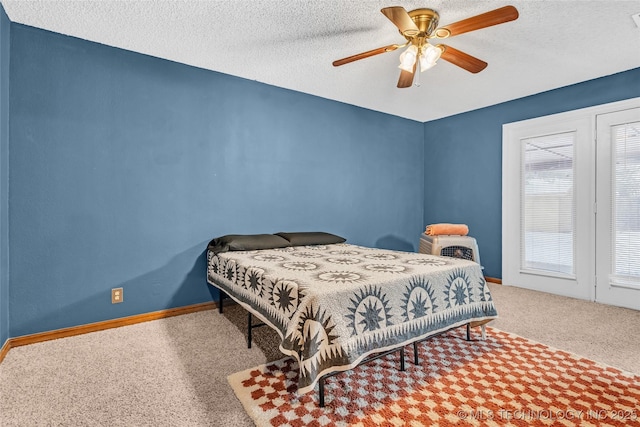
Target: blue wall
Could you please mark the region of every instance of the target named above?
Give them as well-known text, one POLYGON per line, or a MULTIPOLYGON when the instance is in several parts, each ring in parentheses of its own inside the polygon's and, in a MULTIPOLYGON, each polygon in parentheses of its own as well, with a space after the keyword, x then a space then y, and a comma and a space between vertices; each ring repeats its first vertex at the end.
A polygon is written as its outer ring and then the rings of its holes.
POLYGON ((556 113, 622 100, 640 96, 640 68, 625 72, 573 85, 439 120, 425 123, 425 194, 424 223, 451 222, 468 223, 471 233, 477 240, 485 275, 492 277, 501 277, 501 234, 502 128, 503 124, 556 113))
POLYGON ((11 23, 2 12, 0 19, 0 216, 0 344, 11 337, 212 300, 206 283, 204 251, 209 238, 229 233, 254 233, 287 230, 325 230, 346 236, 351 243, 414 251, 425 223, 467 222, 479 244, 486 275, 501 277, 501 132, 503 123, 640 96, 640 73, 638 69, 424 124, 298 93, 11 23), (124 304, 110 304, 110 288, 124 286, 124 304))
POLYGON ((0 349, 9 337, 9 264, 8 251, 9 247, 8 232, 8 220, 9 216, 8 205, 8 160, 9 132, 9 68, 10 46, 10 22, 1 4, 0 7, 0 349))
POLYGON ((255 233, 320 229, 343 235, 351 243, 415 251, 423 219, 423 124, 332 101, 113 48, 13 23, 11 28, 10 159, 9 199, 10 219, 10 336, 17 336, 211 300, 205 277, 205 247, 212 237, 230 233, 255 233), (124 304, 110 304, 110 288, 124 286, 124 304))

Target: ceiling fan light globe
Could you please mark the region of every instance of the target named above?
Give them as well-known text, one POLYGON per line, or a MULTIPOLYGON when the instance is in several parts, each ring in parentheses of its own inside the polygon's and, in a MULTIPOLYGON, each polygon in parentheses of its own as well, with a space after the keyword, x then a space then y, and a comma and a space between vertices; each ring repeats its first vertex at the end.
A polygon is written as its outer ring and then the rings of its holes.
POLYGON ((420 59, 420 68, 421 72, 425 71, 431 68, 435 65, 435 62, 429 62, 425 56, 422 56, 420 59))
POLYGON ((440 57, 442 53, 441 49, 430 44, 426 42, 426 44, 423 48, 423 53, 419 59, 421 72, 427 70, 433 67, 436 63, 440 57))
POLYGON ((397 67, 400 68, 402 70, 409 72, 413 72, 413 64, 409 66, 410 65, 402 64, 401 64, 397 67))
POLYGON ((425 52, 424 56, 427 62, 432 63, 430 64, 435 64, 440 57, 442 53, 441 49, 429 44, 428 44, 425 50, 425 52))
POLYGON ((400 55, 400 63, 399 68, 406 71, 411 72, 413 71, 413 67, 415 63, 417 58, 418 50, 416 46, 412 45, 400 55))

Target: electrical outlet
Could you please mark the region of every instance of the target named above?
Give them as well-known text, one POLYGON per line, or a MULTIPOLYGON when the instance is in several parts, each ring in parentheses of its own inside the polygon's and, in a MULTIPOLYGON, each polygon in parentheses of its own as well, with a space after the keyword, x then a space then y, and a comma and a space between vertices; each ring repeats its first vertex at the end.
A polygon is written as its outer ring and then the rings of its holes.
POLYGON ((111 300, 112 304, 119 303, 123 302, 123 288, 113 288, 111 294, 111 300))

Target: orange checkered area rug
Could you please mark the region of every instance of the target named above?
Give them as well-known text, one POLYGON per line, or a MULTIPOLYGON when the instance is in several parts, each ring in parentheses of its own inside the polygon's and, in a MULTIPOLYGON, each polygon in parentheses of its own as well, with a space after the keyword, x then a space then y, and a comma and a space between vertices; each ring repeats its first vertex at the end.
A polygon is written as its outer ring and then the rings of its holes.
POLYGON ((228 379, 236 395, 257 426, 452 426, 456 425, 495 426, 640 426, 640 377, 492 328, 487 328, 487 340, 466 341, 464 327, 418 344, 420 366, 413 363, 412 346, 406 346, 406 371, 399 371, 399 353, 389 355, 327 379, 325 385, 326 407, 319 408, 317 392, 297 395, 296 388, 298 374, 297 363, 290 357, 231 375, 228 379))

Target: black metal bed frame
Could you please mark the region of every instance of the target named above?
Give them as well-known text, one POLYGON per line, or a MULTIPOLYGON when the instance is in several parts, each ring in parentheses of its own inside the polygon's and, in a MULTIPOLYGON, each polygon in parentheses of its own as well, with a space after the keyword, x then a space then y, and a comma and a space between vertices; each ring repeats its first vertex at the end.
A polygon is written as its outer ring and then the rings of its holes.
MULTIPOLYGON (((400 353, 400 371, 405 371, 405 345, 386 351, 374 354, 362 360, 359 365, 365 364, 382 357, 398 352, 400 353)), ((338 371, 322 375, 318 380, 318 387, 319 407, 325 407, 325 380, 330 377, 340 374, 345 371, 338 371)), ((262 322, 254 324, 252 313, 247 310, 247 329, 248 333, 247 342, 248 348, 252 349, 252 329, 268 325, 262 322)), ((454 327, 449 329, 436 333, 424 339, 413 342, 414 358, 414 364, 419 366, 418 343, 423 341, 434 338, 458 327, 454 327)), ((223 313, 223 309, 224 299, 229 297, 224 291, 220 290, 219 313, 223 313)), ((466 323, 466 340, 471 342, 471 323, 466 323)), ((484 340, 485 334, 484 325, 482 325, 482 335, 484 340)))

